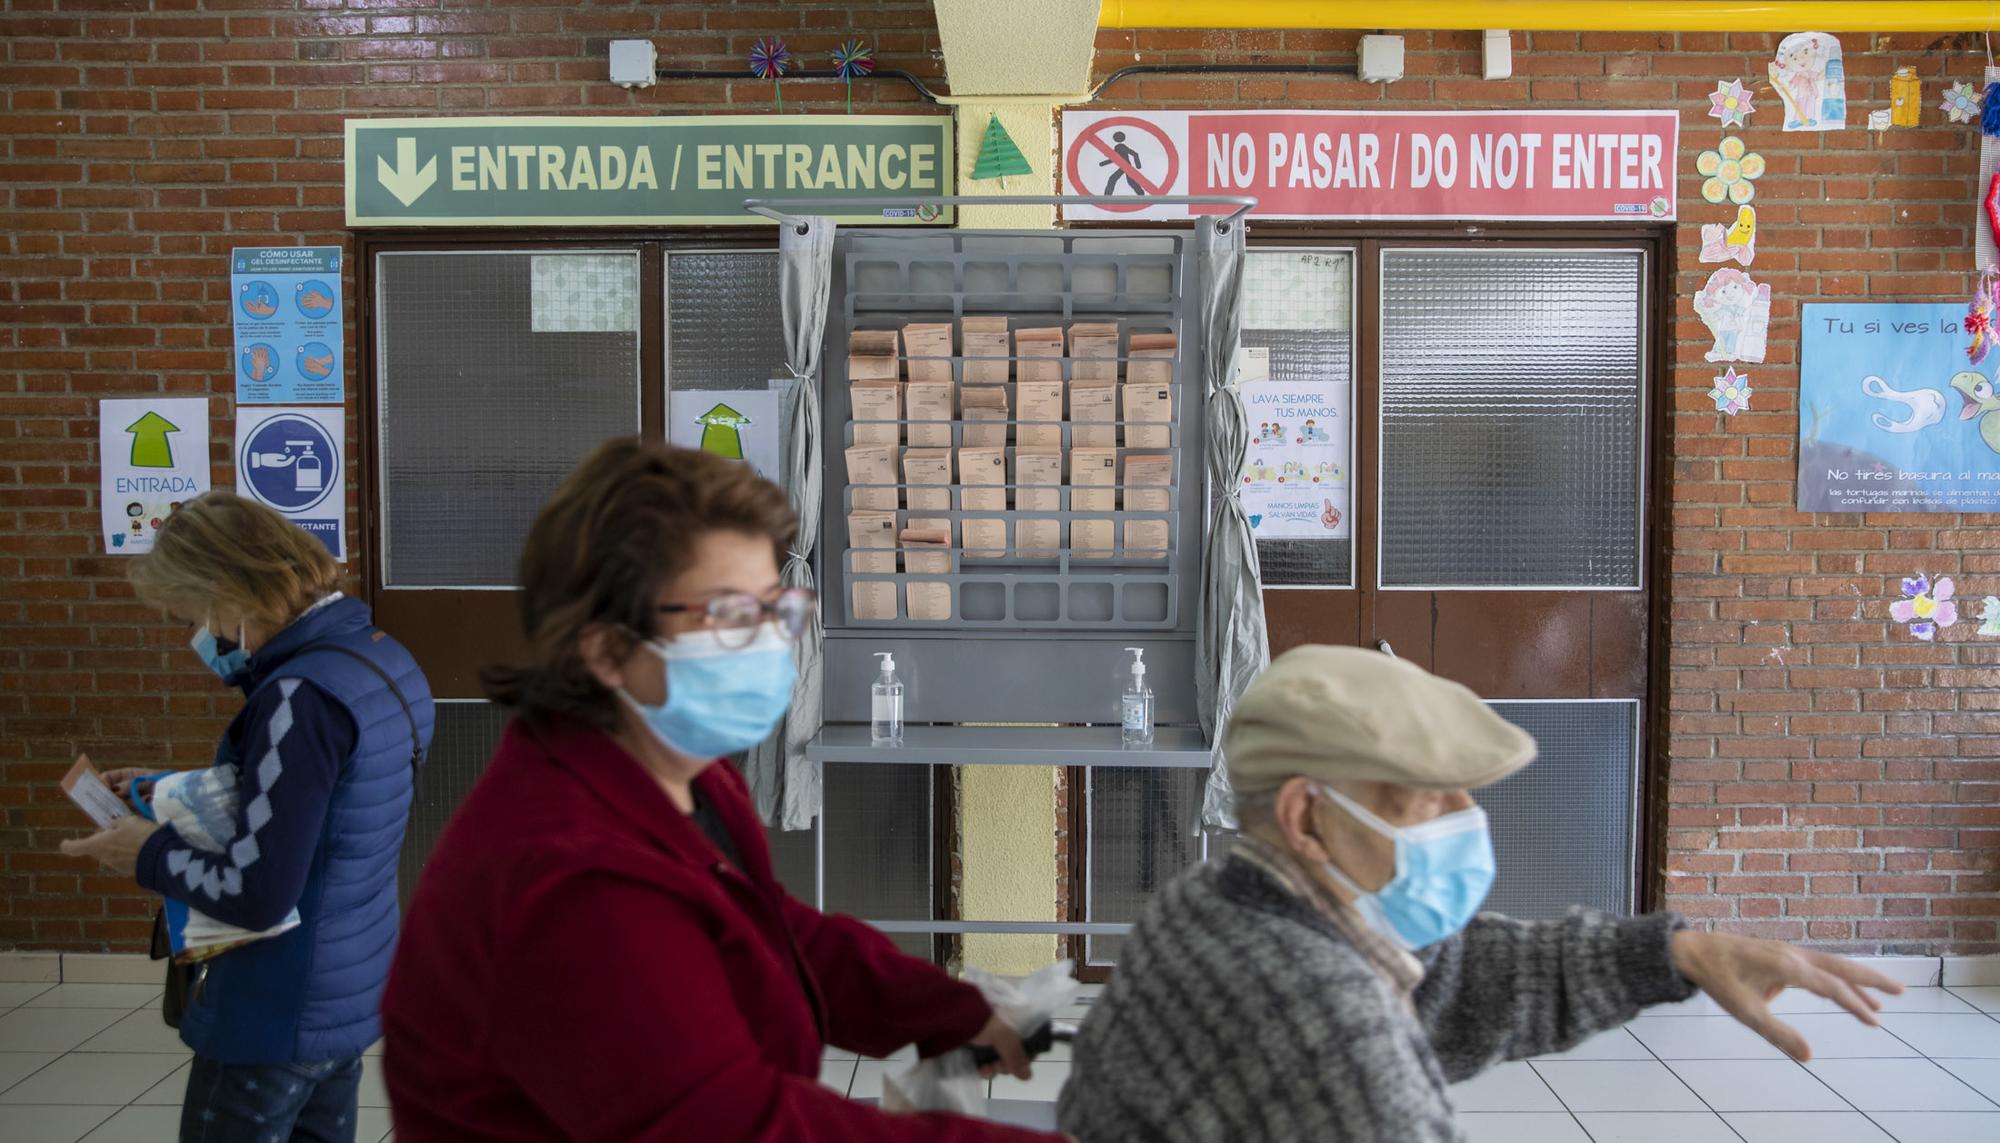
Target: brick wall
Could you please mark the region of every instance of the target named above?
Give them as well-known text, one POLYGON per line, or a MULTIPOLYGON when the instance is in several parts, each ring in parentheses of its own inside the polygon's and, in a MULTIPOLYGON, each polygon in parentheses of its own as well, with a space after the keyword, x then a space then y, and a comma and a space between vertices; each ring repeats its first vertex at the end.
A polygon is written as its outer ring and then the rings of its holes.
MULTIPOLYGON (((1783 133, 1765 75, 1778 35, 1515 33, 1514 78, 1483 81, 1477 33, 1406 34, 1406 79, 1385 88, 1348 78, 1231 76, 1129 78, 1105 94, 1108 106, 1678 107, 1684 116, 1672 417, 1671 740, 1667 845, 1668 904, 1718 928, 1871 952, 2000 951, 2000 700, 2000 645, 1973 640, 1974 623, 1962 621, 1931 646, 1915 641, 1887 618, 1902 575, 1954 575, 1960 598, 2000 594, 2000 523, 1987 516, 1799 514, 1794 508, 1799 307, 1808 301, 1961 301, 1972 287, 1977 129, 1942 125, 1936 103, 1949 80, 1980 81, 1984 47, 1936 35, 1844 36, 1850 129, 1829 134, 1783 133), (1754 411, 1725 419, 1706 395, 1719 369, 1702 360, 1711 341, 1688 300, 1715 267, 1697 262, 1699 224, 1734 216, 1701 200, 1693 158, 1724 134, 1706 113, 1716 80, 1734 77, 1766 87, 1743 138, 1770 163, 1757 188, 1758 250, 1752 273, 1774 291, 1768 362, 1740 368, 1754 380, 1754 411), (1914 66, 1925 83, 1924 127, 1875 135, 1864 129, 1867 110, 1886 106, 1895 67, 1914 66)), ((1356 32, 1138 30, 1099 33, 1097 75, 1137 63, 1353 63, 1356 32)))
MULTIPOLYGON (((212 457, 219 486, 232 479, 233 383, 227 252, 235 245, 347 244, 342 211, 342 124, 349 116, 771 112, 771 85, 746 74, 749 48, 759 35, 781 34, 805 67, 822 70, 837 43, 858 34, 875 47, 879 65, 941 80, 934 16, 924 0, 855 4, 761 3, 484 3, 309 0, 11 0, 0 14, 0 374, 0 802, 0 947, 142 948, 152 906, 128 884, 53 852, 79 821, 55 783, 79 749, 105 766, 205 764, 237 700, 195 663, 182 632, 130 597, 123 560, 104 556, 98 533, 95 401, 152 393, 210 394, 212 457), (731 70, 737 80, 669 82, 627 93, 604 80, 610 38, 652 38, 663 66, 731 70)), ((907 84, 870 81, 855 84, 856 111, 914 112, 920 106, 907 84)), ((787 81, 786 110, 839 113, 846 93, 835 81, 787 81)), ((356 355, 350 269, 347 361, 356 355)), ((352 564, 370 557, 349 534, 352 564)))
MULTIPOLYGON (((200 764, 235 704, 123 585, 124 564, 98 552, 94 400, 148 392, 210 394, 216 475, 226 481, 232 393, 226 252, 234 245, 342 242, 339 128, 349 115, 769 110, 768 83, 678 81, 627 94, 602 81, 608 39, 651 36, 666 65, 739 69, 755 37, 777 30, 816 67, 838 40, 860 33, 886 66, 939 76, 930 6, 917 0, 860 6, 764 3, 500 4, 207 1, 14 0, 0 18, 0 478, 0 947, 137 948, 149 908, 143 898, 52 853, 76 822, 53 782, 78 748, 107 765, 200 764)), ((1976 138, 1965 128, 1901 129, 1877 140, 1857 126, 1898 64, 1918 67, 1933 105, 1943 76, 1977 80, 1983 56, 1934 36, 1845 37, 1854 129, 1825 136, 1779 134, 1767 105, 1746 135, 1772 166, 1760 186, 1758 279, 1774 286, 1772 361, 1754 368, 1757 410, 1725 422, 1706 400, 1705 334, 1685 300, 1710 269, 1694 262, 1694 225, 1682 235, 1675 423, 1670 903, 1718 925, 1869 950, 1999 949, 2000 717, 1986 713, 2000 658, 1963 623, 1930 647, 1892 630, 1885 609, 1904 573, 1954 574, 1965 598, 2000 592, 2000 523, 1947 516, 1805 516, 1792 511, 1797 306, 1812 298, 1950 299, 1968 290, 1976 138)), ((1717 76, 1760 77, 1775 36, 1516 36, 1515 80, 1482 82, 1475 35, 1409 35, 1408 78, 1386 89, 1342 78, 1149 78, 1111 90, 1106 105, 1663 106, 1686 110, 1682 195, 1690 222, 1703 218, 1691 157, 1720 134, 1701 112, 1717 76)), ((1143 31, 1101 34, 1097 75, 1137 62, 1353 63, 1353 34, 1143 31)), ((839 111, 838 84, 786 83, 787 108, 839 111)), ((857 84, 857 109, 911 110, 907 87, 857 84)))

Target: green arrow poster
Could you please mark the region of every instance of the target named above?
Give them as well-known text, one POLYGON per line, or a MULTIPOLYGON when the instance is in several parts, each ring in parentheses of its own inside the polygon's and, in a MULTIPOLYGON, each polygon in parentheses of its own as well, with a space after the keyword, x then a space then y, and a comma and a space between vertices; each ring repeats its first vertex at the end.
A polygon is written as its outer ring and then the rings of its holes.
POLYGON ((774 388, 762 390, 687 390, 670 392, 668 438, 671 443, 745 461, 767 479, 778 480, 781 474, 779 395, 788 382, 773 382, 774 388))
POLYGON ((100 512, 105 548, 109 554, 132 555, 151 551, 157 529, 181 503, 210 490, 208 402, 206 398, 105 399, 99 403, 100 512))
POLYGON ((679 225, 771 225, 741 208, 745 198, 883 197, 907 200, 907 204, 834 217, 842 223, 915 224, 952 222, 951 209, 921 201, 951 194, 954 166, 952 121, 949 116, 790 116, 520 117, 353 119, 346 121, 346 217, 351 227, 679 225))

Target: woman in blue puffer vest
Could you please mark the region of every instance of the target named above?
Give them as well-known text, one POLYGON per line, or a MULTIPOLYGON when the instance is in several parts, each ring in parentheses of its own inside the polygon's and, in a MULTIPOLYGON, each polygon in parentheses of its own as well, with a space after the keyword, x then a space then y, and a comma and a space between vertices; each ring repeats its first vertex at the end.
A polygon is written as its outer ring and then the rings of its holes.
MULTIPOLYGON (((366 605, 335 590, 340 570, 319 541, 270 509, 221 491, 182 504, 160 527, 153 551, 135 561, 131 577, 140 596, 192 628, 195 655, 246 699, 215 751, 216 786, 235 788, 231 836, 194 841, 134 815, 91 837, 63 843, 64 853, 92 857, 206 920, 259 935, 199 963, 180 1024, 181 1038, 195 1053, 182 1114, 181 1139, 213 1143, 274 1139, 353 1141, 363 1052, 380 1036, 378 1010, 398 931, 397 867, 418 764, 432 734, 433 706, 428 684, 409 653, 373 625, 366 605)), ((147 774, 116 769, 105 776, 121 794, 147 795, 147 774)))

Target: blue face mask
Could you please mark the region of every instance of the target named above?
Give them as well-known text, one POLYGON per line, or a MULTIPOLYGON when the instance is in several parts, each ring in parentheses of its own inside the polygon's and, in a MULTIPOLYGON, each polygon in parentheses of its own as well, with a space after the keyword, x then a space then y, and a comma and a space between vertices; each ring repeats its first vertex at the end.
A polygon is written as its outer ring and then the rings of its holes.
POLYGON ((211 671, 227 683, 249 670, 250 656, 238 643, 220 639, 204 624, 191 638, 190 645, 194 652, 211 671))
POLYGON ((770 735, 790 704, 796 673, 792 644, 775 626, 766 623, 748 646, 738 649, 724 648, 711 630, 679 635, 664 646, 647 642, 646 646, 666 662, 666 702, 658 707, 642 704, 621 689, 619 696, 639 714, 653 734, 672 750, 694 759, 711 759, 751 749, 770 735))
POLYGON ((1497 872, 1485 813, 1478 805, 1411 827, 1397 828, 1330 787, 1317 786, 1315 792, 1324 795, 1370 829, 1394 840, 1396 869, 1390 882, 1370 894, 1330 862, 1323 868, 1355 896, 1355 907, 1375 929, 1411 950, 1434 944, 1456 934, 1473 918, 1490 891, 1497 872))

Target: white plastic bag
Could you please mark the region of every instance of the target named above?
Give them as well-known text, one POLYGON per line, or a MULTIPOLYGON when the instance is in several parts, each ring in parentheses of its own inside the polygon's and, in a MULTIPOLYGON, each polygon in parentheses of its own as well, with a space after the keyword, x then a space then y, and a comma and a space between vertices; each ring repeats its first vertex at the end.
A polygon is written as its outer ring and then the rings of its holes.
MULTIPOLYGON (((884 1077, 881 1102, 883 1110, 908 1112, 945 1111, 980 1117, 986 1110, 985 1082, 969 1048, 961 1048, 937 1057, 921 1060, 905 1071, 884 1077)), ((1007 978, 968 968, 964 979, 978 987, 995 1012, 1018 1034, 1030 1034, 1072 1002, 1079 986, 1073 975, 1073 961, 1062 959, 1024 978, 1007 978)))

